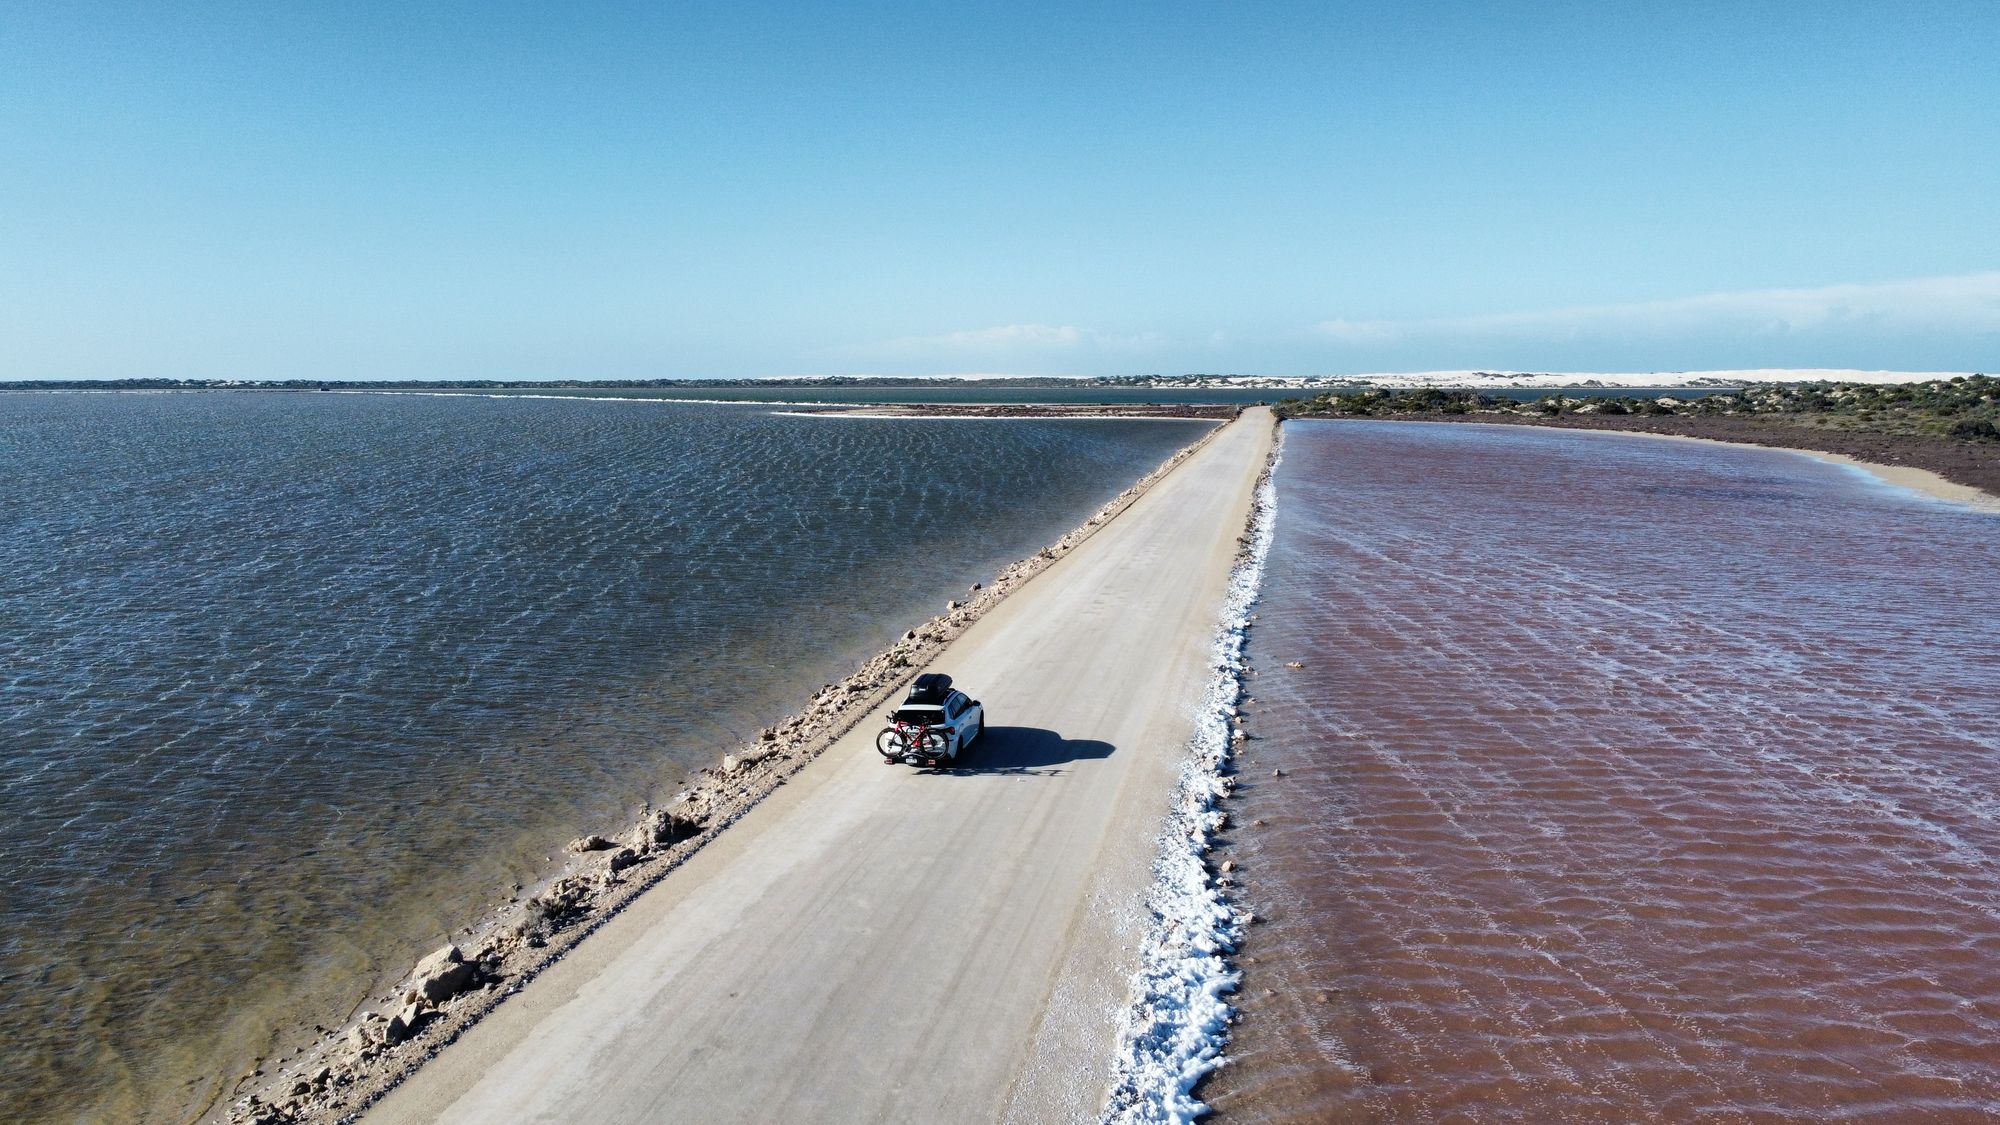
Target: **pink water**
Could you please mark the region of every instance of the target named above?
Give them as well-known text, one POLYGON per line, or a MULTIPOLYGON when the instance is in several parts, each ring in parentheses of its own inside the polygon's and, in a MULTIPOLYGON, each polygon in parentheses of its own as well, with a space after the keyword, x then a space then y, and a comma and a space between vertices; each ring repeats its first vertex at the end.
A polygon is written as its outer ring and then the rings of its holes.
POLYGON ((1242 896, 1269 920, 1251 928, 1232 1061, 1203 1090, 1229 1122, 2000 1120, 2000 517, 1971 514, 1796 455, 1624 437, 1468 426, 1288 423, 1277 533, 1249 655, 1257 669, 1234 847, 1242 896))

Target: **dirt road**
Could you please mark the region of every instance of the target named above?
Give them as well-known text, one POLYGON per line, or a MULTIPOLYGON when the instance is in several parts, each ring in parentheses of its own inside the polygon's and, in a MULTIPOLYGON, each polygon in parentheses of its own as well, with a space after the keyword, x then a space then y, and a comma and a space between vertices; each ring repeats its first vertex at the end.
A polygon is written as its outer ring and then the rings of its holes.
POLYGON ((1272 436, 1269 412, 1253 408, 1100 532, 970 628, 933 664, 986 704, 990 727, 957 770, 924 771, 880 763, 866 723, 374 1107, 367 1122, 494 1122, 1063 1121, 1093 1117, 1105 1092, 1117 1018, 1144 926, 1142 907, 1156 841, 1205 678, 1228 572, 1272 436))

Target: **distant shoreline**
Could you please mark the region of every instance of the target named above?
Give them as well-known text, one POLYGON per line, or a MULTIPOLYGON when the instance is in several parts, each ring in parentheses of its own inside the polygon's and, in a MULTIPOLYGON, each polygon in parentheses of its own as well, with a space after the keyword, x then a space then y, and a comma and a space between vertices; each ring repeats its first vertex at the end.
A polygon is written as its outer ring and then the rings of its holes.
POLYGON ((1778 449, 1812 456, 1865 469, 1881 479, 1941 499, 1970 504, 1983 510, 2000 512, 2000 447, 1964 441, 1807 428, 1743 418, 1572 416, 1546 421, 1459 416, 1421 419, 1559 429, 1593 430, 1659 438, 1778 449))
POLYGON ((1598 430, 1781 448, 1868 468, 1882 478, 1946 499, 1985 505, 2000 496, 2000 379, 1977 375, 1925 382, 1886 385, 1862 383, 1751 384, 1735 391, 1691 397, 1682 395, 1583 397, 1553 393, 1530 402, 1463 389, 1359 390, 1286 400, 1276 407, 1280 416, 1424 420, 1598 430))
POLYGON ((36 379, 0 380, 0 390, 214 390, 519 392, 601 391, 668 391, 1023 387, 1037 389, 1098 388, 1133 391, 1278 391, 1425 388, 1500 390, 1620 390, 1725 389, 1748 383, 1848 382, 1881 385, 1944 379, 1974 373, 1802 368, 1761 368, 1639 372, 1586 372, 1443 370, 1294 376, 1192 373, 1177 375, 1058 376, 1009 374, 897 376, 877 375, 624 379, 260 379, 198 378, 36 379))

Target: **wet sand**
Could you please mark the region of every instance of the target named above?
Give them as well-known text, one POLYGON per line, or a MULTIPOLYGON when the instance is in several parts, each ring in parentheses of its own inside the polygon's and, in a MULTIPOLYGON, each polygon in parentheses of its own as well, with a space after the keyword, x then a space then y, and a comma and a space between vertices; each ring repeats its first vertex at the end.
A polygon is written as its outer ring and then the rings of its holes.
POLYGON ((1231 852, 1246 900, 1266 918, 1242 948, 1242 1015, 1226 1066, 1202 1090, 1228 1121, 1991 1121, 2000 1110, 2000 655, 1991 643, 2000 537, 1995 518, 1883 488, 1845 470, 1773 452, 1502 427, 1309 422, 1288 424, 1277 530, 1250 655, 1258 667, 1231 852))

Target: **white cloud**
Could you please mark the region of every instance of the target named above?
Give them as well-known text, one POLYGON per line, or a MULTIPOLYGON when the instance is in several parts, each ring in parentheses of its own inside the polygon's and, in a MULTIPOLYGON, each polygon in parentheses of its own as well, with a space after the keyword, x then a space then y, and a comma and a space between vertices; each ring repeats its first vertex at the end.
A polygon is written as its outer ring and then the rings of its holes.
POLYGON ((1086 334, 1074 326, 1054 326, 1042 324, 1015 324, 926 336, 907 337, 896 342, 913 348, 969 350, 1002 347, 1026 347, 1050 349, 1066 349, 1075 347, 1086 338, 1086 334))
POLYGON ((1422 320, 1352 320, 1337 317, 1314 326, 1315 333, 1346 343, 1379 344, 1419 338, 1554 339, 1581 337, 1678 337, 1692 334, 1767 337, 1849 332, 1891 337, 1925 332, 1974 333, 2000 332, 2000 271, 1874 284, 1845 284, 1814 288, 1737 291, 1657 301, 1422 320))
POLYGON ((1344 342, 1363 343, 1385 342, 1394 340, 1401 334, 1396 323, 1389 321, 1355 321, 1344 318, 1337 318, 1316 324, 1315 331, 1344 342))
POLYGON ((1167 340, 1160 334, 1151 332, 1134 335, 1116 335, 1065 325, 1013 324, 932 335, 908 336, 882 342, 869 350, 893 355, 1023 353, 1063 353, 1094 349, 1108 351, 1138 351, 1164 344, 1167 340))

